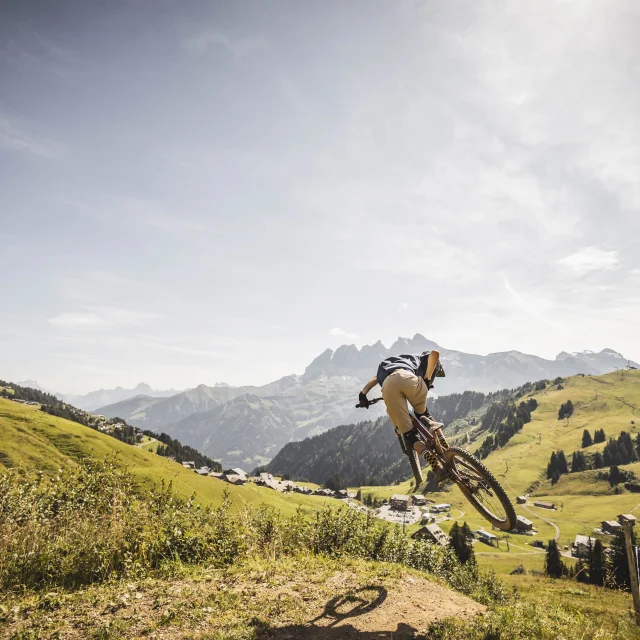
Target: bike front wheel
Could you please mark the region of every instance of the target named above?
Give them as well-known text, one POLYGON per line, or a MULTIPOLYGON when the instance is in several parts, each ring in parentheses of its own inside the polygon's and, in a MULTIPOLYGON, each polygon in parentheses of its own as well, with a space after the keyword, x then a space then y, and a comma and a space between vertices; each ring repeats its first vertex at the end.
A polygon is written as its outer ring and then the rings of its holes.
POLYGON ((512 502, 501 485, 486 466, 468 451, 452 445, 444 452, 448 467, 455 472, 451 475, 456 478, 455 482, 469 501, 481 515, 499 529, 506 531, 514 529, 516 525, 516 514, 512 502))

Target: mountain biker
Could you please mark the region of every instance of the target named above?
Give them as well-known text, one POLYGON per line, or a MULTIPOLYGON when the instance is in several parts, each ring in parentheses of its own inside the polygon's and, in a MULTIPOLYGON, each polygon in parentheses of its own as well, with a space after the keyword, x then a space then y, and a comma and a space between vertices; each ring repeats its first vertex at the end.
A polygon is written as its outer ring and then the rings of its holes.
POLYGON ((431 466, 438 482, 446 478, 443 470, 436 458, 418 438, 410 416, 407 403, 411 404, 417 417, 427 424, 432 430, 444 426, 432 419, 427 408, 427 391, 433 387, 433 378, 445 376, 444 371, 439 360, 440 356, 438 350, 426 351, 419 355, 403 355, 392 356, 382 361, 378 368, 377 375, 366 384, 359 395, 359 405, 367 408, 370 404, 366 394, 379 383, 389 417, 397 433, 403 435, 406 441, 420 456, 424 456, 431 466))

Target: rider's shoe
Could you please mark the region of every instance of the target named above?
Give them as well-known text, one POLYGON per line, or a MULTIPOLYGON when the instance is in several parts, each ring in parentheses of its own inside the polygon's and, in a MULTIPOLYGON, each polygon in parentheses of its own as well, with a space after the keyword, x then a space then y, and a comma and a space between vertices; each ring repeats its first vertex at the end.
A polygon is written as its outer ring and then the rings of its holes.
POLYGON ((443 428, 444 424, 434 420, 428 412, 419 417, 420 421, 432 431, 438 428, 443 428))

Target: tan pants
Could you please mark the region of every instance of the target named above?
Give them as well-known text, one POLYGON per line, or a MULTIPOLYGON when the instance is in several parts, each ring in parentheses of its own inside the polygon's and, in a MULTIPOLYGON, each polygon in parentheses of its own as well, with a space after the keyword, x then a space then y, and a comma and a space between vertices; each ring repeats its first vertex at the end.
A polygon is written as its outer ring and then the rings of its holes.
POLYGON ((427 395, 428 389, 425 381, 421 378, 406 370, 397 370, 388 376, 385 380, 382 387, 382 396, 385 402, 388 415, 394 427, 396 427, 398 433, 405 433, 410 431, 413 427, 408 408, 407 402, 411 404, 417 414, 421 414, 426 411, 427 395))

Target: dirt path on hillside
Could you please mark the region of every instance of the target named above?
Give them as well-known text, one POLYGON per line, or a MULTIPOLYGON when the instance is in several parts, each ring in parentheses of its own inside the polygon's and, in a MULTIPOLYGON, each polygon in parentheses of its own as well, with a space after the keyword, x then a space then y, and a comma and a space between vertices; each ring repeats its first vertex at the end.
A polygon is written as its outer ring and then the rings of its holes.
POLYGON ((129 639, 145 637, 151 640, 191 640, 195 638, 250 637, 259 640, 401 640, 423 635, 433 623, 451 617, 467 619, 485 612, 484 606, 430 579, 427 575, 395 565, 352 560, 309 557, 257 562, 227 570, 203 569, 187 579, 148 579, 137 582, 122 582, 93 586, 76 592, 47 594, 46 598, 55 598, 56 607, 34 607, 32 602, 2 602, 10 613, 4 626, 0 623, 0 637, 59 637, 68 640, 83 640, 89 637, 129 639))
MULTIPOLYGON (((415 576, 406 576, 389 589, 375 584, 336 596, 323 606, 312 619, 302 624, 290 625, 270 630, 262 637, 283 640, 334 640, 352 638, 394 638, 412 638, 418 632, 425 632, 431 624, 449 617, 468 618, 484 611, 484 607, 460 594, 434 583, 415 576)), ((345 576, 337 573, 332 580, 338 590, 345 576)))

